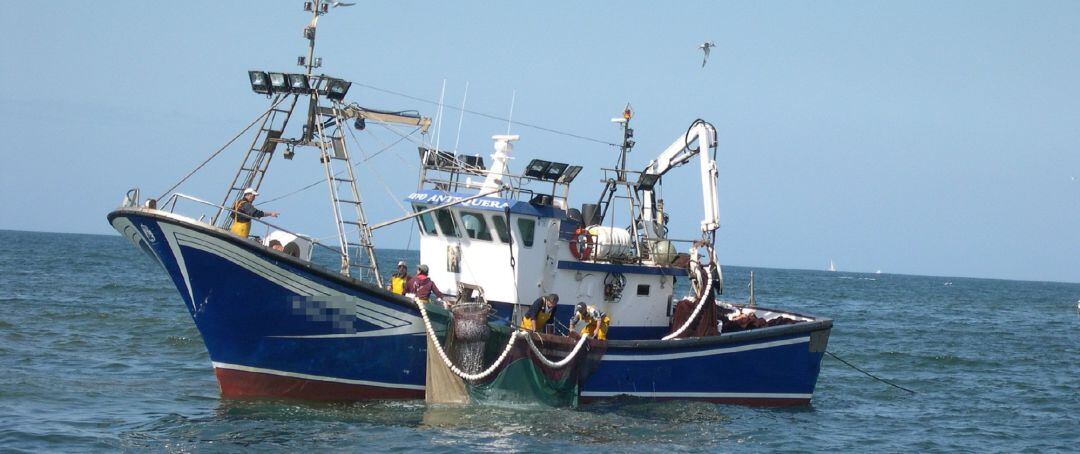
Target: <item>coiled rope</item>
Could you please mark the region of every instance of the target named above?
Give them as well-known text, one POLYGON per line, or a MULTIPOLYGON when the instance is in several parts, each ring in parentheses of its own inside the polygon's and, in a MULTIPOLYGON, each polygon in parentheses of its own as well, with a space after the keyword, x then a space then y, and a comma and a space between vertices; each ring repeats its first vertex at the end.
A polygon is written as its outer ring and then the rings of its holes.
POLYGON ((497 370, 505 360, 518 337, 524 337, 534 352, 545 365, 552 368, 560 368, 570 363, 580 350, 588 338, 583 335, 569 355, 559 362, 552 362, 545 357, 534 344, 527 331, 519 330, 511 334, 506 346, 496 361, 485 370, 476 374, 469 374, 459 369, 449 358, 437 337, 432 326, 423 302, 416 301, 424 322, 427 333, 444 363, 451 371, 463 379, 473 381, 484 379, 497 370))

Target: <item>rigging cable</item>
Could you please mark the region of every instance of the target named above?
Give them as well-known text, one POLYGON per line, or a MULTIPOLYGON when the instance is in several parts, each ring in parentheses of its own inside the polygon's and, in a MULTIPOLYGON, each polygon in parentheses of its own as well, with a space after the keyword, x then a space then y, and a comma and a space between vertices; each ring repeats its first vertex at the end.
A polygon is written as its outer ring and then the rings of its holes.
POLYGON ((878 377, 868 372, 863 370, 852 364, 842 359, 833 353, 828 351, 825 352, 825 353, 844 364, 876 380, 880 381, 889 385, 913 394, 916 394, 916 392, 910 389, 903 387, 884 379, 878 377))
MULTIPOLYGON (((462 108, 461 109, 451 106, 444 106, 467 113, 498 121, 505 121, 514 124, 547 132, 587 141, 615 147, 619 147, 620 145, 602 140, 562 131, 520 121, 512 121, 510 119, 462 108)), ((442 106, 441 103, 395 91, 389 90, 358 82, 353 82, 353 85, 361 86, 367 88, 377 91, 402 97, 416 101, 442 106)))
POLYGON ((267 116, 279 104, 285 100, 288 96, 284 96, 275 102, 265 111, 257 117, 248 125, 225 144, 216 151, 209 157, 170 188, 157 198, 160 200, 182 184, 204 166, 217 156, 245 133, 261 119, 267 116))
MULTIPOLYGON (((263 201, 261 204, 265 205, 270 203, 299 193, 323 183, 326 179, 320 179, 306 186, 280 196, 263 201)), ((420 130, 418 128, 408 135, 399 134, 400 138, 392 143, 384 147, 364 160, 353 165, 355 167, 375 157, 406 139, 420 130)), ((335 176, 340 175, 344 170, 336 172, 335 176)))
MULTIPOLYGON (((394 194, 378 172, 374 172, 370 167, 368 169, 371 174, 375 176, 378 181, 382 184, 390 199, 394 201, 405 214, 409 214, 410 210, 406 209, 394 194)), ((346 126, 344 129, 348 130, 350 135, 361 154, 364 159, 360 162, 366 164, 368 160, 362 146, 352 130, 346 126)))

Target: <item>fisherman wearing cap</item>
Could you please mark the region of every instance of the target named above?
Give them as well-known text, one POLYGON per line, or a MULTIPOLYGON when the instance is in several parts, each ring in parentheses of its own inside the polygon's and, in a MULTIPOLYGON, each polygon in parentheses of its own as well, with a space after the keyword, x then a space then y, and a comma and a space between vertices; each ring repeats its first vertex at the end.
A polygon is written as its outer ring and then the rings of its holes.
POLYGON ((270 211, 264 212, 254 207, 253 202, 258 193, 252 188, 246 188, 243 192, 243 196, 234 203, 233 211, 231 215, 234 220, 230 230, 235 234, 243 238, 247 238, 250 232, 251 222, 251 218, 261 218, 265 216, 276 217, 280 214, 274 211, 270 211))
POLYGON ((541 297, 534 301, 527 313, 523 316, 520 326, 522 329, 538 331, 544 331, 545 327, 554 319, 559 296, 553 293, 541 297))
POLYGON ((440 299, 444 297, 443 293, 439 290, 433 281, 429 279, 428 274, 429 269, 427 265, 422 264, 417 267, 417 275, 408 280, 405 289, 405 294, 413 294, 415 298, 423 302, 428 302, 432 292, 436 297, 440 299))
POLYGON ((397 268, 395 273, 391 275, 390 282, 387 289, 395 294, 404 295, 406 285, 410 278, 407 272, 407 265, 405 261, 398 261, 397 268))
POLYGON ((594 307, 588 306, 583 302, 577 303, 574 315, 570 318, 570 327, 573 328, 580 321, 586 324, 581 330, 581 335, 594 337, 600 340, 606 340, 606 333, 610 324, 610 318, 605 314, 594 307))

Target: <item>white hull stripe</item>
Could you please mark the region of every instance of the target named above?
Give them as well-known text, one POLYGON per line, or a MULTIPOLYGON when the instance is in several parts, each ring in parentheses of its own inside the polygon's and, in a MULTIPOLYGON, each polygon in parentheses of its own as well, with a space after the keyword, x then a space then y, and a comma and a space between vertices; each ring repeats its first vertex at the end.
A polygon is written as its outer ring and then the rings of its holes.
POLYGON ((191 289, 179 245, 201 250, 221 257, 299 295, 309 295, 319 297, 341 298, 355 301, 355 314, 358 318, 381 328, 367 335, 411 334, 424 331, 419 317, 371 303, 320 284, 285 272, 264 260, 240 248, 215 238, 208 237, 202 234, 185 230, 163 223, 158 224, 174 241, 168 241, 177 257, 186 285, 191 289))
POLYGON ((329 382, 346 384, 401 389, 424 390, 426 387, 419 385, 410 385, 378 382, 372 381, 347 379, 283 371, 245 366, 218 362, 211 362, 215 368, 226 369, 266 374, 286 377, 329 382))
POLYGON ((748 398, 775 399, 811 399, 813 394, 791 393, 724 393, 720 392, 716 393, 692 392, 617 392, 595 391, 581 391, 581 397, 611 397, 623 395, 641 397, 664 398, 748 398))
POLYGON ((254 256, 250 253, 234 246, 214 240, 218 244, 211 243, 209 238, 201 238, 192 236, 186 232, 176 232, 175 237, 178 244, 207 252, 228 260, 239 266, 248 270, 295 293, 303 295, 328 295, 332 294, 329 288, 320 288, 317 284, 301 279, 294 278, 292 274, 285 273, 268 264, 265 260, 254 256))
POLYGON ((601 360, 603 362, 614 361, 656 361, 671 360, 733 353, 803 343, 809 343, 810 339, 809 337, 802 338, 788 339, 741 346, 700 351, 649 355, 605 354, 601 360))

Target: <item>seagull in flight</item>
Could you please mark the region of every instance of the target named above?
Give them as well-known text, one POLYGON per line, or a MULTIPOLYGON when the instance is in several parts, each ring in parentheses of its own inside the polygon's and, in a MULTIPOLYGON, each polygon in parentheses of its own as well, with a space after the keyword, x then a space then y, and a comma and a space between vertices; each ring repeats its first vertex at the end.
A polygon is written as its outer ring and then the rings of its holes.
POLYGON ((347 7, 355 5, 355 3, 350 3, 344 2, 336 1, 331 4, 331 6, 335 8, 340 6, 341 7, 347 7))
POLYGON ((697 47, 702 50, 704 54, 703 58, 702 67, 703 68, 707 62, 710 52, 711 47, 716 47, 715 43, 710 41, 706 41, 697 47))

